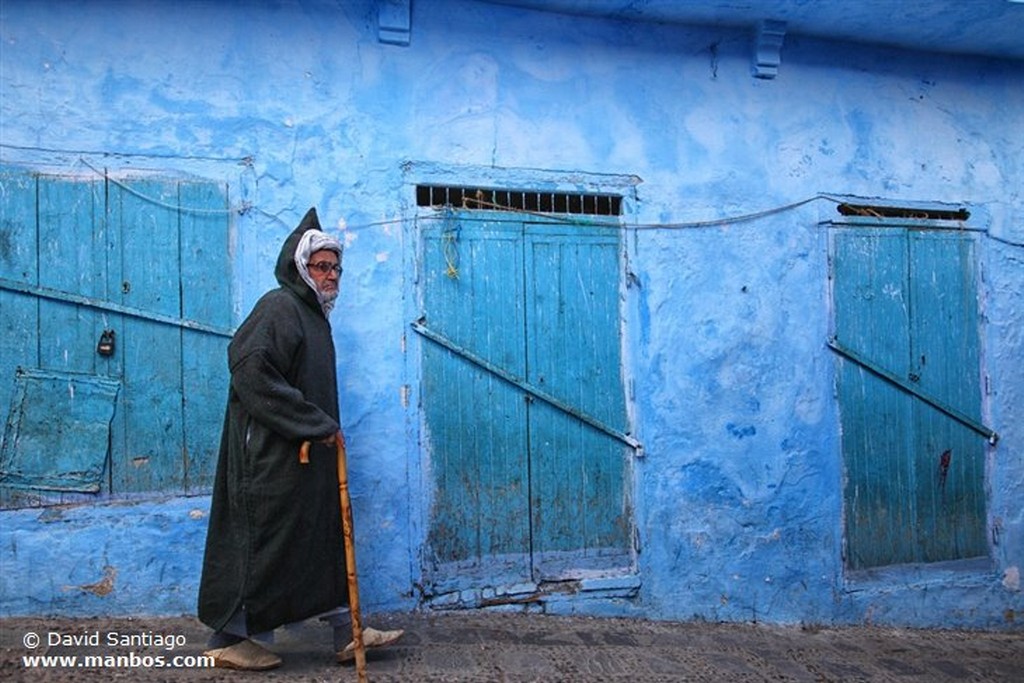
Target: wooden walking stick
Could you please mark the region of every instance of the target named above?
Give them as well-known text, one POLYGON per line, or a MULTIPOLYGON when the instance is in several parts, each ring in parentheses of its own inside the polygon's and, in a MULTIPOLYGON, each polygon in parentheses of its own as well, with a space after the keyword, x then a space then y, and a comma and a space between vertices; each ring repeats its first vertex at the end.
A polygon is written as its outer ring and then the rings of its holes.
MULTIPOLYGON (((348 487, 346 451, 343 433, 339 430, 334 439, 337 456, 337 474, 345 555, 346 561, 350 613, 353 636, 356 670, 359 683, 367 683, 365 647, 360 613, 354 542, 354 530, 350 497, 348 487)), ((306 441, 301 445, 299 456, 300 463, 308 463, 310 442, 306 441)))

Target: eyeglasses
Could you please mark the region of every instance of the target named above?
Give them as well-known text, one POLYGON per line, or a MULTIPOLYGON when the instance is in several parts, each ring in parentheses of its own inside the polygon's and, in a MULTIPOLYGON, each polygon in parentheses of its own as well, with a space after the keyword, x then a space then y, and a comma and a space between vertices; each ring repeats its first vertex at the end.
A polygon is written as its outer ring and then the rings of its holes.
POLYGON ((325 261, 315 263, 309 263, 308 267, 324 275, 325 275, 332 271, 335 275, 340 275, 342 272, 341 264, 325 261))

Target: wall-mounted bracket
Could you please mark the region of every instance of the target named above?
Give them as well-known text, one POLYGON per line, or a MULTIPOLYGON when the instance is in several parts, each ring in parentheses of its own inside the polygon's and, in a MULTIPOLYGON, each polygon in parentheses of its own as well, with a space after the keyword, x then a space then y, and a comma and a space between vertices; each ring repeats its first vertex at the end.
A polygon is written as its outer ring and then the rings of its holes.
POLYGON ((784 41, 787 25, 785 21, 765 20, 758 24, 755 46, 752 71, 754 77, 764 79, 772 79, 776 77, 781 60, 781 49, 784 41))
POLYGON ((381 43, 403 46, 409 46, 411 38, 411 0, 379 0, 378 13, 378 38, 381 43))

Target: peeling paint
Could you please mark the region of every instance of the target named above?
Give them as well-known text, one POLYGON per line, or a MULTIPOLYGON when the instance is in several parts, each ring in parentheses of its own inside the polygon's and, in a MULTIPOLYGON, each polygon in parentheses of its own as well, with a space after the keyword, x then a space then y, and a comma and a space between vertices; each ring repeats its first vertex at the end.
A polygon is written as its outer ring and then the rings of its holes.
POLYGON ((103 569, 103 578, 97 582, 78 586, 66 586, 65 590, 77 589, 100 597, 106 596, 113 592, 117 575, 117 568, 106 565, 103 569))
POLYGON ((1020 571, 1018 566, 1010 566, 1004 571, 1003 576, 1002 585, 1008 590, 1016 592, 1021 590, 1020 579, 1020 571))

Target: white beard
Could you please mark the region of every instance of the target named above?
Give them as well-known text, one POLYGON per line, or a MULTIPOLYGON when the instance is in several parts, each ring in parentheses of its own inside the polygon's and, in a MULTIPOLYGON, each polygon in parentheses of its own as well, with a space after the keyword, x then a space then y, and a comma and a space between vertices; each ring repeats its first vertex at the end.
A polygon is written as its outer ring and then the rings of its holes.
POLYGON ((318 290, 318 295, 325 317, 330 314, 334 306, 340 290, 337 290, 327 293, 318 290))

